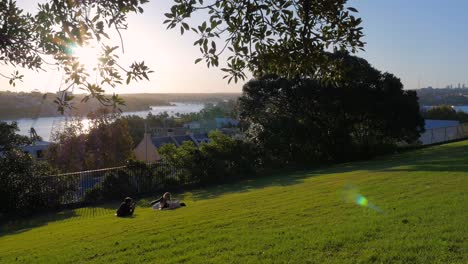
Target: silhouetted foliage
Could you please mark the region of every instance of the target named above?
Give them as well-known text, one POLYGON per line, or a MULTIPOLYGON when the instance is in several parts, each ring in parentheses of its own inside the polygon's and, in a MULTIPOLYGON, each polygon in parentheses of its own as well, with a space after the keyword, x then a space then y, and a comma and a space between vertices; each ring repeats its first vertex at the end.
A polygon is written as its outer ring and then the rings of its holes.
POLYGON ((30 155, 23 152, 20 147, 31 143, 30 138, 16 134, 18 130, 17 124, 13 122, 9 124, 5 122, 0 122, 0 199, 2 203, 0 210, 0 214, 15 214, 22 215, 31 213, 41 209, 53 208, 59 205, 62 198, 68 194, 73 188, 68 184, 59 182, 63 179, 51 177, 43 177, 57 172, 46 163, 35 161, 30 155), (61 187, 52 188, 56 183, 61 187))
POLYGON ((130 176, 125 170, 117 170, 119 171, 107 173, 105 176, 102 186, 101 192, 104 199, 112 199, 123 198, 134 194, 138 191, 135 186, 131 181, 132 178, 130 176))
POLYGON ((7 123, 7 122, 0 121, 0 152, 7 151, 9 151, 13 149, 18 147, 18 146, 30 144, 31 142, 29 138, 25 136, 19 135, 17 133, 19 130, 18 126, 16 122, 7 123))
POLYGON ((290 80, 273 75, 252 80, 243 87, 243 96, 239 99, 241 119, 250 124, 248 136, 265 154, 266 161, 274 166, 283 164, 333 162, 368 156, 383 152, 393 147, 400 141, 412 142, 418 138, 424 124, 420 111, 415 91, 404 91, 400 80, 388 73, 381 73, 372 67, 363 59, 342 54, 331 55, 342 62, 344 70, 342 81, 332 84, 310 79, 301 78, 290 80))
POLYGON ((229 81, 234 80, 245 79, 247 70, 258 76, 274 73, 286 77, 318 77, 336 79, 340 76, 336 73, 340 64, 329 60, 323 51, 327 49, 356 51, 363 48, 361 19, 351 14, 358 12, 355 8, 346 6, 347 0, 239 0, 235 1, 227 0, 215 0, 211 1, 195 0, 174 0, 174 4, 169 12, 164 15, 168 18, 164 22, 168 28, 180 27, 181 34, 190 30, 200 35, 199 39, 195 41, 194 45, 199 47, 203 57, 196 59, 195 63, 204 60, 208 66, 219 67, 219 57, 225 51, 229 51, 226 67, 222 68, 229 81), (201 24, 197 26, 189 20, 197 15, 204 15, 201 24))
MULTIPOLYGON (((127 29, 127 14, 132 13, 143 13, 142 5, 149 0, 134 0, 100 1, 91 0, 71 1, 50 0, 38 4, 36 14, 25 13, 13 0, 0 0, 0 24, 4 27, 0 32, 0 64, 36 70, 45 70, 44 64, 53 65, 64 72, 65 91, 71 90, 72 87, 82 90, 87 93, 83 101, 94 98, 104 105, 118 108, 125 103, 118 95, 104 96, 104 88, 119 85, 126 82, 148 79, 148 74, 152 72, 143 62, 134 62, 127 68, 122 67, 115 52, 119 47, 109 43, 109 31, 115 31, 120 35, 120 31, 127 29), (75 48, 93 45, 100 48, 99 62, 95 69, 88 70, 74 53, 75 48)), ((65 94, 56 98, 58 110, 62 113, 68 108, 73 97, 65 94)), ((9 76, 0 73, 2 77, 9 79, 11 86, 24 77, 19 71, 15 71, 9 76)), ((120 38, 120 45, 123 51, 123 40, 120 38)))
POLYGON ((138 190, 135 182, 135 178, 130 175, 132 171, 127 169, 119 169, 119 170, 107 172, 103 177, 104 177, 102 184, 96 186, 91 189, 87 189, 84 199, 85 202, 95 203, 104 200, 112 200, 119 199, 136 194, 138 190))
POLYGON ((73 182, 67 182, 58 177, 43 177, 57 173, 46 163, 34 161, 30 155, 17 150, 4 152, 0 158, 0 199, 2 202, 0 209, 0 214, 7 214, 24 215, 50 208, 55 208, 59 206, 62 199, 74 191, 73 182))

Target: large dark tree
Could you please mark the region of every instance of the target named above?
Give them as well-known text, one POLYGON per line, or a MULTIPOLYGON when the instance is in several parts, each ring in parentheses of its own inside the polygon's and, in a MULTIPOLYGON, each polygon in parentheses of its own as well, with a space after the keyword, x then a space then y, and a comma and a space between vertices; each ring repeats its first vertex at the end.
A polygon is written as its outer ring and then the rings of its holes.
POLYGON ((35 162, 30 155, 18 150, 12 150, 2 154, 0 158, 0 197, 2 204, 0 211, 0 219, 3 214, 26 214, 48 208, 53 208, 60 205, 60 200, 74 190, 70 184, 66 183, 57 177, 43 177, 57 173, 47 163, 39 162, 35 162))
POLYGON ((0 210, 0 220, 3 214, 25 214, 33 212, 39 209, 51 208, 59 205, 62 198, 74 191, 70 184, 64 183, 59 177, 43 177, 57 173, 47 163, 35 161, 30 155, 23 152, 19 147, 32 143, 28 137, 16 134, 18 128, 16 123, 9 124, 4 122, 0 122, 0 199, 2 203, 0 210))
POLYGON ((340 53, 329 55, 330 59, 339 59, 343 64, 342 81, 330 84, 312 79, 299 78, 290 80, 273 75, 252 80, 243 87, 243 96, 239 99, 241 118, 250 124, 249 135, 252 140, 256 141, 266 154, 277 161, 307 163, 312 161, 319 162, 341 161, 374 154, 403 141, 410 142, 416 140, 423 129, 424 123, 419 111, 417 96, 414 91, 405 91, 399 79, 388 73, 382 73, 372 67, 366 60, 340 53))
POLYGON ((245 71, 250 71, 256 76, 273 73, 286 77, 315 77, 320 76, 335 79, 339 64, 329 60, 323 50, 348 50, 354 52, 363 48, 361 20, 353 15, 357 10, 346 5, 347 0, 197 0, 174 0, 174 4, 171 9, 166 15, 168 28, 179 27, 182 34, 190 29, 201 37, 193 44, 199 47, 203 57, 194 62, 205 60, 207 66, 218 66, 220 56, 224 51, 228 51, 227 66, 221 69, 227 73, 226 78, 235 81, 246 78, 245 71), (192 18, 197 15, 204 16, 202 24, 190 26, 192 18))
POLYGON ((248 135, 264 152, 265 156, 274 160, 273 164, 281 165, 285 162, 301 162, 327 160, 326 156, 333 156, 327 152, 333 152, 331 143, 341 140, 349 142, 349 133, 332 126, 343 125, 343 114, 336 89, 330 86, 326 86, 316 80, 304 79, 288 80, 274 75, 270 75, 258 79, 250 80, 243 88, 243 96, 239 99, 241 119, 250 125, 248 135), (344 136, 334 135, 343 131, 344 136))
POLYGON ((424 121, 420 113, 420 108, 416 91, 404 90, 403 85, 399 79, 392 74, 386 72, 382 73, 373 67, 364 59, 340 53, 336 53, 331 56, 342 62, 343 73, 342 80, 338 85, 341 90, 344 104, 344 108, 347 114, 347 119, 351 121, 354 125, 353 134, 353 139, 358 145, 366 148, 370 148, 384 144, 394 144, 401 141, 410 142, 417 140, 420 134, 424 129, 424 121))

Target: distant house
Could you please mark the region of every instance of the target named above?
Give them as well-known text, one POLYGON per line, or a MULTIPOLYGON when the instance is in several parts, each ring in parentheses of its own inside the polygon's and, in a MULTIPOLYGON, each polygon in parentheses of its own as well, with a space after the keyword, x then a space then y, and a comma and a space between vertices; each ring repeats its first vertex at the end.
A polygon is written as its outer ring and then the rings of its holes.
POLYGON ((173 144, 177 147, 181 146, 185 142, 190 141, 188 142, 193 142, 196 146, 200 146, 198 140, 192 135, 165 136, 163 137, 151 137, 150 134, 145 134, 144 137, 134 150, 134 153, 137 160, 143 161, 148 163, 152 163, 161 160, 161 157, 158 151, 158 149, 167 144, 173 144))
POLYGON ((151 143, 157 148, 159 148, 163 146, 163 145, 170 144, 175 144, 177 143, 173 140, 173 136, 165 136, 163 137, 152 137, 151 139, 151 143))
POLYGON ((208 133, 195 133, 197 134, 193 134, 193 137, 197 140, 198 144, 205 143, 209 143, 210 140, 208 136, 208 133))
POLYGON ((179 135, 183 135, 187 134, 189 129, 185 127, 154 127, 150 129, 151 136, 152 135, 157 137, 170 136, 179 135))
MULTIPOLYGON (((18 150, 19 149, 25 153, 29 154, 35 159, 36 159, 40 160, 45 158, 44 154, 45 154, 46 149, 47 150, 51 143, 50 142, 42 141, 34 141, 31 145, 18 146, 18 150)), ((0 157, 2 154, 2 152, 0 152, 0 157)))
POLYGON ((182 126, 187 129, 192 133, 201 133, 206 132, 217 129, 217 125, 215 120, 213 119, 209 120, 206 120, 194 121, 187 123, 186 123, 182 126))
POLYGON ((200 129, 201 127, 201 126, 200 122, 196 121, 192 121, 192 122, 187 123, 183 125, 184 128, 191 129, 200 129))
POLYGON ((181 135, 179 136, 174 136, 171 138, 175 141, 175 145, 178 147, 180 146, 185 142, 192 142, 197 146, 199 145, 196 139, 191 135, 181 135))
POLYGON ((215 118, 215 120, 217 128, 234 127, 235 127, 239 125, 239 121, 231 118, 215 118))
POLYGON ((240 121, 230 118, 219 117, 214 119, 206 120, 194 121, 187 123, 184 124, 183 127, 189 130, 193 133, 197 133, 208 132, 214 130, 225 128, 233 128, 238 126, 240 121))
POLYGON ((137 160, 143 161, 147 163, 152 163, 161 160, 161 158, 156 148, 153 143, 150 135, 146 133, 145 133, 143 138, 142 140, 137 146, 134 150, 134 153, 137 160))
POLYGON ((50 145, 51 144, 50 142, 42 141, 34 141, 33 144, 20 147, 23 152, 30 154, 33 158, 38 159, 43 159, 44 157, 45 152, 50 145))

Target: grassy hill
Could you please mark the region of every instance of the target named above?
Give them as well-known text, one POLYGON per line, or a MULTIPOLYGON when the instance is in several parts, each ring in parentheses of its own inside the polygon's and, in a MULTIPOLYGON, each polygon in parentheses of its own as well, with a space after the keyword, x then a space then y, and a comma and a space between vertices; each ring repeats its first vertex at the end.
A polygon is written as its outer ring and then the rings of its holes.
POLYGON ((115 203, 100 207, 78 209, 35 218, 31 220, 1 225, 0 234, 0 263, 261 263, 468 263, 468 141, 414 151, 366 162, 344 164, 325 169, 272 176, 231 185, 225 185, 176 195, 187 203, 187 207, 172 211, 153 211, 141 200, 134 217, 120 219, 113 216, 115 203), (366 207, 345 199, 350 193, 355 199, 359 193, 366 196, 358 201, 366 207), (371 203, 379 209, 368 208, 371 203))

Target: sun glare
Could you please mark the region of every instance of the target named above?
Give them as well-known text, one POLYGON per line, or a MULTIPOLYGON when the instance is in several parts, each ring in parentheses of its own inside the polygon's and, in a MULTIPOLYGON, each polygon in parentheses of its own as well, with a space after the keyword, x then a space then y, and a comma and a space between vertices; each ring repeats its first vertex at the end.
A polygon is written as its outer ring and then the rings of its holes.
POLYGON ((99 55, 98 54, 98 50, 92 47, 77 47, 73 49, 73 56, 77 57, 79 62, 84 65, 84 67, 88 69, 89 70, 91 70, 96 67, 98 63, 98 59, 99 55))

